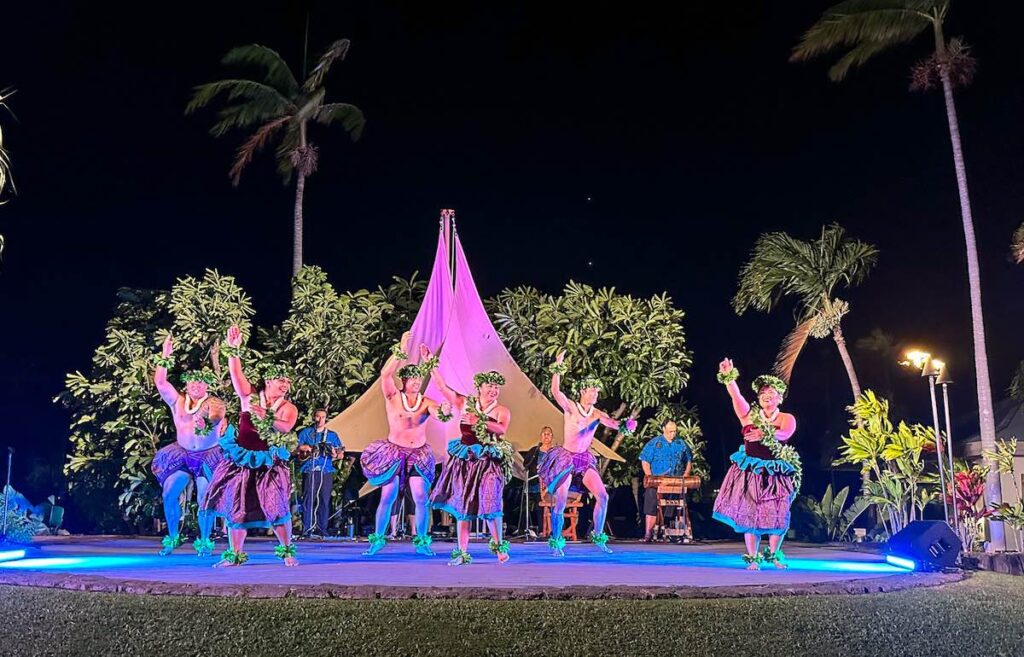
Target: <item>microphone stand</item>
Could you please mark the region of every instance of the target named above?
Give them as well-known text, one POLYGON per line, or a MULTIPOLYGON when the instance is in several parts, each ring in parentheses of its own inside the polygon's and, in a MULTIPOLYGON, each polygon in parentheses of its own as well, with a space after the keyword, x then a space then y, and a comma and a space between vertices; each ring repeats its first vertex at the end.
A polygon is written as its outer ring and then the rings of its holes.
POLYGON ((15 448, 8 446, 8 458, 6 484, 4 490, 3 526, 0 530, 0 543, 6 542, 8 535, 9 499, 11 488, 12 458, 15 448))

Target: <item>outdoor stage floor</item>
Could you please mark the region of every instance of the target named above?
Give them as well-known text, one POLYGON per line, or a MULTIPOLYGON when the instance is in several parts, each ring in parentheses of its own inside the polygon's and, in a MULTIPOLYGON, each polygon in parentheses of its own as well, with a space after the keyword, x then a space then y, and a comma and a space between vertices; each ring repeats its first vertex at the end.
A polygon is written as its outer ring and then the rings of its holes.
POLYGON ((510 599, 551 598, 743 597, 758 595, 865 593, 944 583, 959 579, 959 575, 912 574, 884 563, 880 555, 819 546, 787 544, 788 571, 767 567, 757 572, 747 571, 739 556, 743 544, 727 542, 689 546, 627 542, 610 544, 615 553, 607 556, 588 543, 568 544, 565 558, 553 558, 543 542, 513 544, 510 563, 499 565, 481 541, 474 541, 469 549, 476 561, 460 568, 445 565, 453 543, 435 541, 433 558, 416 555, 410 542, 393 542, 372 558, 361 555, 367 543, 332 541, 299 543, 300 567, 286 568, 273 555, 274 541, 258 538, 246 541, 250 562, 241 567, 213 569, 214 558, 199 559, 187 544, 168 557, 158 557, 159 539, 108 537, 65 537, 43 541, 27 559, 0 563, 0 584, 9 584, 151 594, 274 597, 460 597, 510 599))

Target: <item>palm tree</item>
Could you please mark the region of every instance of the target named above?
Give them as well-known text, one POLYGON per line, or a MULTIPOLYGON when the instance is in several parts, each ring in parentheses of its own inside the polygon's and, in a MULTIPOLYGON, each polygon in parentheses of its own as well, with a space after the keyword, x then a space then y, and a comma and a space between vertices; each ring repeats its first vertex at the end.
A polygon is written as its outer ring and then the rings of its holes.
POLYGON ((841 226, 834 224, 823 228, 820 239, 810 242, 797 239, 783 232, 766 233, 759 237, 749 259, 742 267, 739 278, 739 287, 732 301, 733 310, 741 316, 748 308, 769 313, 784 296, 796 297, 798 324, 785 340, 776 361, 775 372, 788 382, 791 377, 793 366, 808 337, 822 338, 831 335, 837 346, 849 379, 854 402, 861 396, 861 387, 842 332, 841 319, 849 310, 848 303, 832 295, 836 286, 852 287, 863 281, 877 261, 878 251, 875 246, 849 237, 841 226))
MULTIPOLYGON (((822 16, 804 35, 792 54, 792 61, 800 61, 838 50, 846 51, 828 72, 833 81, 841 81, 853 67, 862 65, 875 55, 912 39, 929 30, 934 40, 934 53, 913 67, 912 89, 927 89, 940 85, 944 97, 960 203, 966 249, 973 329, 973 342, 976 374, 981 445, 985 453, 994 453, 996 449, 992 397, 987 357, 978 256, 964 160, 953 92, 955 87, 969 84, 976 64, 967 47, 960 39, 946 39, 943 28, 951 0, 846 0, 827 9, 822 16)), ((999 473, 994 463, 986 459, 990 471, 986 481, 986 497, 989 504, 999 504, 1002 500, 999 473)), ((991 534, 990 549, 1000 551, 1006 549, 1002 522, 990 523, 991 534)))
MULTIPOLYGON (((15 191, 13 180, 11 176, 11 162, 9 152, 3 147, 3 136, 2 127, 0 127, 0 198, 7 187, 11 188, 11 192, 15 191)), ((16 92, 13 88, 0 91, 0 108, 9 110, 6 103, 7 99, 16 92)), ((5 237, 0 233, 0 257, 2 257, 5 244, 5 237)), ((0 199, 0 205, 6 202, 0 199)))
POLYGON ((186 108, 186 115, 209 105, 222 94, 226 99, 226 105, 218 111, 218 120, 211 129, 211 134, 218 138, 233 129, 256 129, 239 147, 229 174, 234 185, 238 184, 243 171, 258 151, 274 138, 279 140, 276 152, 278 169, 287 184, 295 176, 295 195, 293 241, 293 277, 301 269, 303 260, 303 202, 306 179, 317 170, 318 148, 309 139, 308 130, 311 122, 326 126, 339 122, 354 141, 358 140, 366 123, 363 113, 356 105, 345 103, 325 103, 325 79, 332 65, 346 56, 350 46, 348 38, 335 41, 321 56, 318 63, 300 86, 285 61, 272 49, 256 44, 234 48, 221 60, 225 66, 239 66, 262 70, 262 74, 255 79, 245 78, 226 79, 198 86, 186 108))

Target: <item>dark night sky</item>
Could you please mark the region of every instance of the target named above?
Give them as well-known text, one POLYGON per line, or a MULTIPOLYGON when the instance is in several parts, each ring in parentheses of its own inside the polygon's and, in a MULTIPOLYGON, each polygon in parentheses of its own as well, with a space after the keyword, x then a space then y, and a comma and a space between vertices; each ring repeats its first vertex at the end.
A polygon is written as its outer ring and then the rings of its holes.
MULTIPOLYGON (((3 117, 20 195, 0 211, 0 230, 9 240, 4 272, 0 276, 0 441, 58 465, 65 449, 67 416, 49 402, 68 371, 87 368, 120 286, 169 288, 175 277, 213 267, 235 276, 254 298, 262 322, 278 321, 287 307, 292 193, 275 178, 271 157, 260 158, 235 190, 225 176, 240 136, 216 141, 206 134, 210 115, 185 118, 182 110, 194 85, 224 76, 218 60, 232 46, 256 42, 278 49, 291 63, 300 60, 306 8, 311 12, 311 51, 345 35, 354 41, 350 56, 329 78, 329 99, 357 103, 369 118, 366 133, 354 146, 339 132, 313 135, 321 147, 321 169, 307 185, 306 254, 342 289, 374 287, 394 275, 429 269, 439 207, 454 207, 477 282, 485 296, 523 282, 554 292, 571 278, 643 296, 666 290, 687 313, 686 329, 697 358, 687 398, 700 406, 713 459, 720 459, 736 442, 735 426, 712 374, 718 358, 729 353, 746 374, 767 369, 792 320, 788 306, 775 315, 735 317, 729 307, 738 268, 759 232, 781 229, 809 239, 833 219, 881 249, 881 262, 865 286, 841 295, 852 303, 845 330, 851 342, 876 326, 945 355, 958 379, 953 404, 967 411, 974 393, 963 239, 941 96, 907 93, 908 67, 927 50, 927 38, 880 58, 839 86, 826 80, 824 62, 790 65, 787 53, 828 2, 688 2, 672 9, 611 2, 552 8, 555 4, 328 2, 301 3, 208 2, 203 4, 7 3, 0 52, 0 87, 15 86, 16 124, 3 117)), ((1024 3, 955 1, 948 33, 966 35, 981 63, 975 84, 958 97, 981 253, 993 380, 998 398, 1022 352, 1024 269, 1007 262, 1009 234, 1023 217, 1024 75, 1018 41, 1024 3)), ((798 363, 790 407, 802 418, 796 446, 813 453, 827 429, 842 423, 848 385, 832 344, 814 343, 798 363)), ((916 419, 928 410, 924 385, 907 378, 900 389, 916 419)), ((878 385, 864 365, 863 384, 878 385)))

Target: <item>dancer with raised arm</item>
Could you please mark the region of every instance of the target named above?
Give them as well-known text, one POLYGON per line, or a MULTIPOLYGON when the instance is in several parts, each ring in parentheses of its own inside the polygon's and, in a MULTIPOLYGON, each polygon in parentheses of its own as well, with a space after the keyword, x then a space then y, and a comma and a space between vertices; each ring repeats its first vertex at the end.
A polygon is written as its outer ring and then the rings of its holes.
POLYGON ((561 351, 552 367, 551 395, 564 412, 564 436, 563 445, 552 447, 538 471, 542 486, 555 498, 551 510, 551 535, 548 542, 554 556, 564 556, 565 539, 562 535, 564 511, 573 477, 582 477, 582 483, 594 497, 593 519, 591 541, 604 552, 610 554, 611 550, 607 545, 608 537, 604 530, 608 499, 608 494, 597 467, 597 460, 589 450, 598 426, 603 425, 629 436, 636 430, 636 419, 631 417, 623 421, 616 420, 595 406, 601 387, 600 381, 595 377, 585 377, 576 384, 578 400, 572 401, 560 390, 561 377, 567 370, 564 360, 565 352, 561 351))
POLYGON ((366 447, 361 456, 362 469, 370 483, 381 487, 381 496, 376 513, 374 531, 369 537, 370 547, 362 554, 369 556, 376 554, 386 545, 386 530, 397 496, 406 485, 410 488, 415 505, 416 534, 413 540, 417 553, 427 556, 434 555, 430 548, 432 540, 429 534, 428 494, 435 475, 435 460, 431 448, 427 444, 426 421, 442 406, 421 394, 424 379, 437 365, 436 359, 425 360, 418 365, 409 364, 407 352, 412 335, 407 331, 399 345, 395 345, 381 372, 381 386, 384 397, 389 429, 388 438, 375 441, 366 447), (396 386, 396 373, 401 382, 401 387, 396 386))
POLYGON ((180 528, 182 512, 181 496, 191 480, 195 482, 197 500, 199 509, 198 518, 199 537, 192 544, 198 556, 211 556, 214 544, 210 537, 213 521, 213 516, 202 509, 214 469, 224 459, 217 443, 227 429, 224 401, 209 395, 209 388, 216 385, 217 380, 213 372, 204 369, 185 372, 182 377, 186 394, 181 394, 168 379, 168 368, 173 365, 173 339, 169 334, 163 344, 161 355, 155 358, 156 365, 154 383, 163 401, 170 407, 176 431, 176 443, 161 448, 154 456, 151 468, 161 487, 168 535, 163 538, 160 556, 168 555, 182 543, 180 528))
MULTIPOLYGON (((511 418, 510 410, 498 403, 501 386, 505 385, 505 379, 498 371, 476 373, 474 379, 477 395, 468 397, 453 390, 445 382, 439 370, 434 373, 434 380, 449 403, 453 414, 458 416, 460 436, 448 442, 449 457, 431 497, 431 506, 449 512, 457 521, 457 547, 452 553, 449 565, 456 566, 472 563, 472 558, 468 551, 471 521, 481 519, 487 523, 491 536, 488 547, 501 564, 508 562, 510 543, 502 537, 503 498, 504 488, 513 475, 514 449, 505 438, 511 418)), ((430 352, 423 346, 421 353, 423 359, 430 359, 430 352)), ((443 423, 453 418, 447 413, 438 417, 443 423)))
POLYGON ((799 455, 787 442, 796 430, 796 421, 793 415, 780 412, 779 407, 787 390, 785 382, 773 375, 763 375, 754 379, 752 387, 757 395, 758 406, 754 408, 743 396, 736 382, 739 372, 727 357, 720 364, 717 379, 726 386, 736 416, 740 423, 744 443, 730 458, 731 463, 714 504, 713 517, 743 534, 746 548, 743 558, 749 570, 760 570, 760 564, 767 562, 780 569, 786 568, 781 547, 790 522, 790 506, 799 489, 802 471, 799 455), (769 548, 759 551, 762 534, 769 535, 769 548))
POLYGON ((268 364, 260 368, 262 389, 256 390, 243 372, 241 359, 242 335, 238 326, 231 326, 227 332, 226 344, 221 350, 227 355, 232 383, 241 404, 237 435, 228 432, 220 442, 226 459, 215 470, 206 503, 210 510, 226 519, 229 532, 229 547, 215 567, 238 566, 248 561, 244 546, 248 528, 272 528, 279 542, 274 554, 288 566, 298 566, 295 545, 292 541, 290 502, 292 489, 290 472, 287 464, 290 454, 287 437, 294 427, 298 416, 297 408, 285 398, 291 387, 291 375, 282 365, 268 364))

